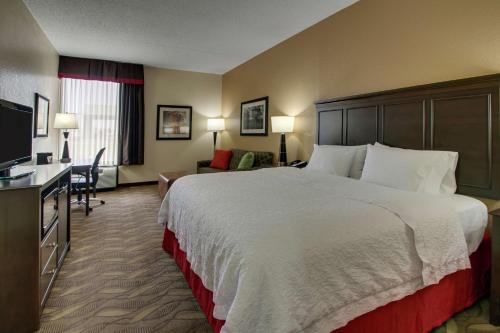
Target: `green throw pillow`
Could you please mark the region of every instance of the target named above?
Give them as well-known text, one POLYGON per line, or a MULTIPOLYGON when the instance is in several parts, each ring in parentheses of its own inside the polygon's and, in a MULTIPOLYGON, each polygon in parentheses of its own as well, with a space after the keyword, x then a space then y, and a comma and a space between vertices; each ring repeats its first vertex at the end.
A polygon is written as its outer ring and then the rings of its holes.
POLYGON ((240 161, 238 165, 237 170, 241 171, 242 170, 246 170, 251 169, 254 163, 254 153, 252 152, 246 152, 248 153, 244 154, 240 161))

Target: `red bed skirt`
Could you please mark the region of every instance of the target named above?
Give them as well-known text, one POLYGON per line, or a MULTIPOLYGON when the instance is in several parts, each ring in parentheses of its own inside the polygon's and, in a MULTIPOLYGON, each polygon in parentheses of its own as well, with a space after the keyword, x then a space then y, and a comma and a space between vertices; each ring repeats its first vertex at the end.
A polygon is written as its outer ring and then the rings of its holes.
MULTIPOLYGON (((491 240, 489 235, 485 235, 484 239, 477 251, 470 256, 472 268, 456 272, 445 277, 437 284, 429 286, 400 300, 392 302, 356 318, 343 327, 332 331, 332 333, 385 333, 389 332, 420 333, 425 333, 445 322, 454 314, 472 305, 480 298, 486 295, 489 290, 489 282, 491 263, 491 240)), ((186 257, 186 253, 179 248, 179 244, 173 232, 165 228, 163 243, 163 249, 172 255, 181 270, 214 331, 218 333, 224 324, 224 320, 220 320, 213 317, 213 311, 214 305, 212 292, 204 287, 201 280, 191 269, 186 257)))

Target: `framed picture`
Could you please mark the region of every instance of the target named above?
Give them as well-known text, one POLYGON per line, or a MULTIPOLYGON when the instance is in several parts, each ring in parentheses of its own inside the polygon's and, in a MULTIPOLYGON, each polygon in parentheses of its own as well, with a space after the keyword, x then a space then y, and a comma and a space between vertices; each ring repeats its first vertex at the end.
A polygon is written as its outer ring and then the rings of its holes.
POLYGON ((268 136, 268 96, 244 102, 241 103, 240 130, 240 136, 268 136))
POLYGON ((157 121, 156 140, 191 140, 192 116, 192 106, 165 105, 157 105, 157 121))
POLYGON ((48 131, 49 109, 49 99, 35 92, 35 103, 34 122, 35 126, 34 127, 34 137, 48 137, 48 131))

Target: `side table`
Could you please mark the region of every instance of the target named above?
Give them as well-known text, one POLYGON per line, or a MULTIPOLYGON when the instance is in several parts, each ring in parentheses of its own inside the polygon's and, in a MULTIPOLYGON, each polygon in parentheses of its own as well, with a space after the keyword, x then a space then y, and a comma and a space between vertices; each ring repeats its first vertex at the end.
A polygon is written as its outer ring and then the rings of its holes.
POLYGON ((161 172, 159 175, 159 180, 158 184, 159 188, 159 194, 162 201, 167 192, 174 182, 178 179, 184 176, 188 175, 188 173, 184 171, 179 171, 175 172, 161 172))

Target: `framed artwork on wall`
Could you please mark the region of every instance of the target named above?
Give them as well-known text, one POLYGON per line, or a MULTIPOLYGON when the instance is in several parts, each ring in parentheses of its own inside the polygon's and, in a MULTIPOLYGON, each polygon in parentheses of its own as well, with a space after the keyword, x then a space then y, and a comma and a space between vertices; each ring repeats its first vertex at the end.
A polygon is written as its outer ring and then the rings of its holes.
POLYGON ((191 140, 192 118, 192 106, 167 105, 157 105, 157 119, 156 140, 191 140))
POLYGON ((48 137, 48 131, 49 109, 49 99, 35 92, 35 103, 34 122, 35 126, 34 127, 34 137, 48 137))
POLYGON ((244 102, 241 103, 240 128, 240 136, 268 136, 268 96, 244 102))

